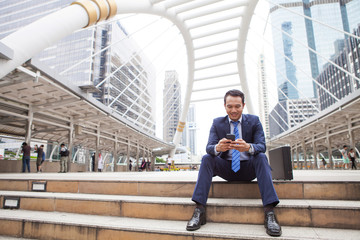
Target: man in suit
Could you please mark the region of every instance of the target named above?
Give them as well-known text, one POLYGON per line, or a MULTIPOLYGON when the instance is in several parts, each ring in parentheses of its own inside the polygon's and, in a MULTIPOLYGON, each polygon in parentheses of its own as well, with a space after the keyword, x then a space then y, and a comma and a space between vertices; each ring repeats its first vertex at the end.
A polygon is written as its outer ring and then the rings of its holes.
POLYGON ((281 236, 281 230, 274 213, 274 207, 280 202, 273 185, 270 166, 264 153, 266 149, 264 133, 262 126, 258 117, 250 114, 242 114, 245 104, 245 96, 240 90, 229 90, 224 97, 224 106, 227 113, 227 116, 214 119, 210 132, 208 142, 206 148, 207 154, 203 156, 195 188, 192 199, 196 204, 193 216, 189 221, 186 228, 190 232, 198 229, 206 223, 206 213, 205 208, 213 176, 218 176, 228 181, 250 181, 256 178, 260 191, 264 208, 265 218, 264 224, 267 232, 270 236, 281 236), (235 141, 226 138, 228 133, 237 135, 235 141))

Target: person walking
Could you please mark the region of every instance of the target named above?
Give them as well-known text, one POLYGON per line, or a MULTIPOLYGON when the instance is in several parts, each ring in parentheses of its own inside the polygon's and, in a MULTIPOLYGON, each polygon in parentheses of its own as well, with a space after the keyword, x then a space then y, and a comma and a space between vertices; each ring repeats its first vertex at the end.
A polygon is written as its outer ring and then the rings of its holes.
POLYGON ((130 173, 132 169, 132 162, 133 161, 129 160, 129 169, 130 173))
POLYGON ((146 171, 151 171, 151 162, 148 160, 147 159, 146 166, 146 171))
POLYGON ((104 166, 104 162, 102 157, 101 154, 102 153, 99 153, 98 160, 98 172, 102 172, 104 166))
POLYGON ((60 150, 60 172, 58 173, 66 173, 68 169, 68 160, 69 152, 64 143, 62 145, 61 143, 60 150))
POLYGON ((344 145, 342 150, 340 151, 342 155, 343 159, 343 168, 345 169, 349 169, 349 163, 350 163, 347 150, 347 146, 345 145, 344 145))
POLYGON ((355 158, 356 157, 356 153, 355 153, 353 148, 351 148, 348 155, 349 155, 349 157, 352 163, 352 165, 351 169, 353 169, 357 170, 355 158))
POLYGON ((43 146, 45 145, 41 145, 39 148, 38 146, 36 150, 37 154, 37 159, 36 163, 37 169, 37 173, 40 173, 42 161, 43 159, 43 146))
POLYGON ((22 148, 21 152, 23 153, 22 162, 22 172, 26 172, 25 171, 27 167, 28 172, 30 172, 30 157, 31 147, 25 142, 22 143, 22 148))

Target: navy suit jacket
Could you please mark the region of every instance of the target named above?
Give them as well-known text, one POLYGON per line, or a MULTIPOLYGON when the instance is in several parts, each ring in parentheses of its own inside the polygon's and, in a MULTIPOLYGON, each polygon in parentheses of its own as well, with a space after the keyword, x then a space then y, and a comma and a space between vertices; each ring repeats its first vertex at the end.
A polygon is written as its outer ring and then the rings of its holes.
MULTIPOLYGON (((242 114, 242 122, 241 126, 242 134, 242 139, 253 146, 254 150, 254 155, 255 155, 261 152, 263 153, 266 151, 266 147, 264 133, 261 123, 258 116, 253 115, 249 114, 242 114)), ((217 143, 223 138, 225 138, 227 133, 230 133, 230 126, 228 116, 223 117, 215 118, 211 127, 208 142, 206 147, 206 151, 208 154, 215 155, 214 148, 217 143)), ((226 159, 225 158, 229 151, 220 153, 219 157, 226 159)))

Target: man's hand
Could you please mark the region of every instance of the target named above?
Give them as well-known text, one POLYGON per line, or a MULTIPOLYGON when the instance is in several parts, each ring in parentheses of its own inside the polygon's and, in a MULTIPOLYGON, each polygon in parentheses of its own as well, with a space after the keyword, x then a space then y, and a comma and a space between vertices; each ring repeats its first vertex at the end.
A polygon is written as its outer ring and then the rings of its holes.
POLYGON ((231 150, 232 149, 235 149, 239 151, 240 152, 242 152, 249 151, 251 146, 242 139, 237 139, 236 141, 232 141, 230 145, 231 150))
POLYGON ((232 149, 230 146, 233 141, 232 141, 228 139, 224 138, 220 140, 216 146, 216 151, 219 152, 224 152, 229 150, 232 149))
POLYGON ((246 143, 243 139, 237 139, 236 141, 232 141, 228 139, 224 138, 220 140, 216 147, 216 151, 219 152, 223 152, 227 151, 231 149, 235 149, 241 152, 249 151, 250 149, 250 144, 246 143))

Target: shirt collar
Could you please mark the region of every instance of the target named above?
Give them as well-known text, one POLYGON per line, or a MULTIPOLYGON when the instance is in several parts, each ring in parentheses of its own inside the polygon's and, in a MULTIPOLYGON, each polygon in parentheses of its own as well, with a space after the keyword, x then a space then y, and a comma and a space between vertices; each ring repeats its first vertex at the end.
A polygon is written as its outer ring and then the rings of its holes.
MULTIPOLYGON (((238 121, 241 125, 242 122, 242 114, 240 118, 238 121)), ((228 117, 230 116, 227 116, 228 118, 229 123, 230 125, 233 121, 228 117)))

